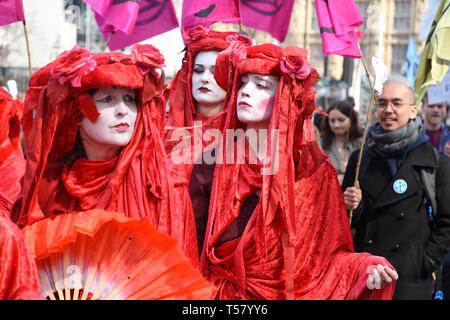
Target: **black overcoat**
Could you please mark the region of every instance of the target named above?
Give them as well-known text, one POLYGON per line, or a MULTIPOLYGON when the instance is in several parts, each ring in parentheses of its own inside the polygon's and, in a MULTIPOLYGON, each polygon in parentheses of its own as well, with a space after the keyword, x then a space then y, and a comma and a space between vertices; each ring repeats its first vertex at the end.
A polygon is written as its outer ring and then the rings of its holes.
MULTIPOLYGON (((444 255, 450 246, 450 159, 443 154, 439 153, 439 161, 435 158, 433 148, 427 141, 408 153, 405 160, 393 178, 385 160, 374 156, 365 156, 360 168, 359 181, 362 192, 362 201, 352 220, 352 226, 354 237, 355 250, 359 252, 367 252, 387 258, 396 269, 399 275, 394 294, 394 299, 429 299, 431 295, 431 274, 441 263, 444 255), (425 190, 420 175, 421 167, 437 169, 436 178, 436 187, 437 213, 431 222, 428 212, 429 203, 425 195, 425 190)), ((343 192, 348 187, 353 185, 357 160, 359 155, 358 149, 350 157, 342 185, 343 192)))

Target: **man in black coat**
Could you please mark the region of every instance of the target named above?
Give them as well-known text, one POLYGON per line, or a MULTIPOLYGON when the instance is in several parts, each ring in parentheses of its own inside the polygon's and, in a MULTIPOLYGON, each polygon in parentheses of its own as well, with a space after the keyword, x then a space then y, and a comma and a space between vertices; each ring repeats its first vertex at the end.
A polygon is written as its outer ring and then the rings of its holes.
POLYGON ((435 154, 433 147, 428 141, 422 122, 417 116, 418 110, 414 103, 414 92, 404 77, 393 77, 386 81, 377 102, 377 121, 369 128, 362 159, 358 183, 353 187, 359 150, 353 152, 349 160, 342 185, 345 200, 348 210, 353 209, 352 228, 354 232, 354 243, 356 251, 364 251, 388 258, 399 274, 393 299, 431 299, 431 274, 441 263, 444 255, 450 247, 450 159, 441 153, 435 154), (435 170, 435 187, 437 208, 433 210, 421 176, 423 167, 430 171, 435 170))

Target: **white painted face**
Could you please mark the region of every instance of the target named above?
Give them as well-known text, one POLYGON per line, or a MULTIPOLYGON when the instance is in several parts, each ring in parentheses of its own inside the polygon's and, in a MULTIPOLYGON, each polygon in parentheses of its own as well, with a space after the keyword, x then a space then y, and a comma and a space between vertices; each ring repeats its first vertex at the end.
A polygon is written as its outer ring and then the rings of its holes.
POLYGON ((279 77, 275 76, 249 73, 242 76, 237 99, 237 115, 239 120, 247 124, 268 126, 272 113, 279 82, 279 77))
POLYGON ((134 90, 129 88, 115 87, 99 89, 93 94, 92 98, 100 114, 95 122, 91 122, 88 118, 84 117, 79 124, 80 133, 86 153, 90 156, 88 151, 95 154, 101 154, 106 150, 117 150, 129 143, 133 135, 137 115, 136 94, 134 90))
POLYGON ((199 104, 205 107, 215 107, 222 104, 227 93, 220 87, 219 87, 214 78, 214 70, 217 57, 219 51, 201 51, 196 56, 194 61, 193 72, 191 80, 192 92, 193 99, 199 104))

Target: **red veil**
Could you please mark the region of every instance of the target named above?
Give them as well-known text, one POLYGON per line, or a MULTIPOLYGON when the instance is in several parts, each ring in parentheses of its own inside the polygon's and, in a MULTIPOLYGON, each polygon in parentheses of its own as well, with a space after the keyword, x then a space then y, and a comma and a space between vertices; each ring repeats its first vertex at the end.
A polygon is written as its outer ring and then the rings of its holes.
MULTIPOLYGON (((311 119, 315 106, 315 93, 312 87, 318 78, 317 72, 309 66, 306 50, 294 47, 281 48, 269 43, 248 48, 246 53, 238 52, 244 60, 237 62, 232 85, 229 110, 224 129, 246 128, 237 118, 236 101, 241 76, 246 73, 255 73, 281 76, 269 127, 267 147, 270 164, 259 164, 217 163, 212 188, 208 222, 200 265, 202 272, 217 288, 217 299, 355 299, 392 298, 394 283, 381 290, 366 290, 367 270, 368 265, 384 264, 390 266, 386 259, 365 253, 355 253, 344 201, 335 171, 325 153, 318 148, 311 119), (241 236, 218 246, 217 241, 239 214, 242 202, 257 189, 261 188, 260 198, 241 236), (260 168, 269 169, 275 162, 279 162, 278 169, 261 176, 260 168), (271 128, 278 130, 277 141, 270 133, 271 128)), ((224 88, 228 86, 228 76, 227 67, 219 67, 222 63, 226 64, 233 60, 228 55, 237 55, 229 51, 219 55, 216 64, 216 81, 224 88)), ((220 150, 225 156, 228 148, 225 136, 220 150)), ((249 150, 245 147, 245 157, 249 158, 249 150)))
POLYGON ((25 170, 25 161, 20 140, 20 120, 23 110, 23 104, 20 100, 12 99, 8 92, 0 87, 0 175, 1 179, 0 190, 0 209, 8 216, 14 202, 19 195, 21 189, 20 182, 25 170))
POLYGON ((170 169, 162 142, 165 120, 165 104, 162 96, 164 76, 155 71, 163 66, 164 59, 157 49, 150 45, 134 45, 130 56, 119 52, 91 53, 85 48, 75 47, 71 50, 63 52, 55 61, 42 68, 32 76, 26 96, 24 114, 22 122, 25 138, 27 162, 21 198, 15 205, 12 219, 22 227, 41 219, 63 213, 77 212, 95 209, 124 212, 127 217, 134 218, 147 217, 158 230, 166 233, 178 240, 183 251, 189 259, 196 262, 197 252, 184 245, 182 235, 173 233, 173 226, 184 212, 174 201, 170 169), (89 161, 83 158, 69 159, 76 146, 79 117, 83 115, 94 122, 99 114, 87 90, 112 86, 125 87, 137 89, 138 114, 132 139, 129 144, 123 148, 118 156, 98 161, 89 161))

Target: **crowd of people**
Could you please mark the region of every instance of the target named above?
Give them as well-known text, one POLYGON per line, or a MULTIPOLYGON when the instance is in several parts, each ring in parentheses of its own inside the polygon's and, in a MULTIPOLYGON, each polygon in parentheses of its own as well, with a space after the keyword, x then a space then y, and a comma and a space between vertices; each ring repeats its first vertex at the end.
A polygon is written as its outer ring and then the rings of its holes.
POLYGON ((32 75, 23 103, 2 92, 0 114, 0 174, 4 183, 0 186, 1 246, 0 299, 44 299, 39 287, 37 267, 20 230, 45 219, 96 209, 123 213, 130 219, 148 218, 157 231, 167 234, 177 241, 180 251, 214 288, 208 299, 431 299, 432 274, 441 269, 445 280, 445 255, 450 246, 450 208, 445 199, 450 198, 450 146, 448 130, 442 121, 449 106, 423 105, 424 123, 414 102, 414 92, 402 78, 391 77, 385 84, 377 102, 377 120, 368 130, 359 177, 354 184, 359 151, 363 136, 352 100, 331 102, 318 129, 311 120, 317 110, 314 86, 320 76, 309 63, 307 50, 291 46, 283 48, 273 44, 254 45, 250 37, 234 32, 217 32, 198 25, 184 33, 186 48, 181 68, 171 81, 164 82, 164 57, 151 45, 135 44, 129 54, 119 52, 93 53, 77 46, 60 54, 56 59, 32 75), (433 189, 428 189, 425 180, 432 172, 433 189), (20 141, 21 129, 24 137, 24 153, 20 141), (350 224, 349 211, 354 212, 350 224))

